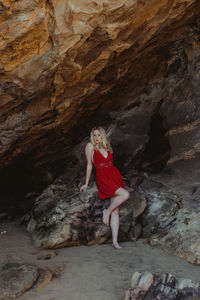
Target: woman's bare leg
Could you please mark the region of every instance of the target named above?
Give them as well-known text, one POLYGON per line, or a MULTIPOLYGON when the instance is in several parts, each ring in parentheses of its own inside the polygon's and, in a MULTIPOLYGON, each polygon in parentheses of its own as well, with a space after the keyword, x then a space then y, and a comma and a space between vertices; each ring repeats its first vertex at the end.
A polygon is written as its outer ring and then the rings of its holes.
POLYGON ((112 238, 113 242, 112 243, 113 247, 117 249, 121 249, 121 247, 118 243, 118 239, 119 223, 119 208, 116 208, 116 209, 112 211, 111 215, 111 219, 110 224, 112 232, 112 238))
POLYGON ((129 192, 123 188, 119 188, 115 193, 113 197, 109 207, 107 208, 109 209, 104 209, 103 214, 103 222, 107 225, 109 225, 109 218, 112 212, 113 211, 129 198, 129 192))

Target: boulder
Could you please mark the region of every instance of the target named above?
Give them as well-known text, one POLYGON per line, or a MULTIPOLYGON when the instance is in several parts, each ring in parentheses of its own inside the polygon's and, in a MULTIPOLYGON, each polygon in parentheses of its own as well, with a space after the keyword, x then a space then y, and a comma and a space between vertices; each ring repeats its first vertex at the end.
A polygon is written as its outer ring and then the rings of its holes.
POLYGON ((197 201, 195 210, 191 204, 191 207, 185 207, 184 202, 187 198, 182 198, 180 193, 166 185, 149 179, 146 179, 140 186, 140 191, 143 192, 147 200, 147 207, 142 217, 141 223, 143 226, 143 235, 148 238, 149 242, 152 246, 160 246, 163 250, 174 254, 186 260, 191 263, 200 264, 200 229, 199 225, 200 219, 200 212, 197 201))
POLYGON ((168 273, 161 274, 159 275, 148 272, 141 273, 135 272, 132 276, 132 284, 130 289, 126 293, 124 300, 146 300, 144 299, 153 300, 157 299, 178 300, 195 300, 199 299, 200 295, 200 284, 189 279, 179 278, 175 278, 172 274, 168 273))
MULTIPOLYGON (((85 192, 79 193, 76 188, 64 182, 62 177, 60 177, 51 185, 36 199, 35 204, 30 214, 30 218, 27 224, 27 229, 31 234, 37 246, 45 248, 57 248, 81 244, 90 245, 105 243, 110 241, 111 235, 111 229, 102 223, 102 215, 103 209, 109 205, 109 200, 99 200, 96 184, 92 182, 85 192)), ((136 218, 144 211, 146 202, 143 196, 140 195, 132 190, 130 199, 124 204, 120 210, 120 223, 119 240, 123 241, 125 240, 132 239, 136 240, 141 232, 141 228, 136 218)))

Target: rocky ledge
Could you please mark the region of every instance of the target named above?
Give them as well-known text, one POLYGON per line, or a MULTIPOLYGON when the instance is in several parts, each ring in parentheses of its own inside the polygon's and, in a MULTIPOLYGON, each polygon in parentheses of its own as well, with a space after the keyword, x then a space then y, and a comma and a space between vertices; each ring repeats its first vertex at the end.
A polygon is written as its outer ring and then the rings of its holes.
MULTIPOLYGON (((45 248, 59 248, 68 246, 85 244, 86 245, 90 245, 99 244, 111 241, 111 229, 102 223, 102 214, 103 208, 107 207, 109 200, 105 201, 99 200, 97 190, 96 184, 93 183, 86 191, 81 194, 77 190, 71 182, 67 184, 61 176, 41 194, 36 200, 33 208, 31 211, 24 219, 27 223, 27 230, 31 233, 36 245, 45 248)), ((119 240, 122 241, 131 239, 135 241, 141 234, 141 227, 137 220, 138 216, 143 212, 146 206, 146 201, 143 196, 133 191, 131 193, 131 199, 125 203, 120 211, 120 225, 119 240)))

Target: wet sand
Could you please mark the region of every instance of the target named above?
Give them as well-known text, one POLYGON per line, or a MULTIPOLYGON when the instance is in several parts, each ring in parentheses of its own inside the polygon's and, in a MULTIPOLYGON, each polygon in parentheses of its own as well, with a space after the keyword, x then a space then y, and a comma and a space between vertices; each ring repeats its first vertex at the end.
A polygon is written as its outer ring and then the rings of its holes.
POLYGON ((109 245, 71 247, 56 250, 57 256, 47 259, 38 259, 40 256, 51 252, 51 250, 43 250, 35 247, 28 233, 21 227, 13 223, 0 224, 0 232, 5 232, 0 235, 0 263, 7 261, 14 261, 32 264, 42 268, 48 268, 52 270, 57 270, 64 269, 60 278, 54 278, 47 286, 40 290, 30 290, 18 299, 25 300, 120 300, 124 298, 125 292, 130 286, 131 276, 136 271, 140 272, 147 271, 156 273, 169 272, 178 277, 190 278, 195 281, 199 281, 199 277, 200 267, 188 263, 183 260, 171 255, 164 253, 159 249, 149 246, 145 239, 140 239, 136 242, 127 242, 120 244, 124 247, 120 250, 116 250, 109 245))

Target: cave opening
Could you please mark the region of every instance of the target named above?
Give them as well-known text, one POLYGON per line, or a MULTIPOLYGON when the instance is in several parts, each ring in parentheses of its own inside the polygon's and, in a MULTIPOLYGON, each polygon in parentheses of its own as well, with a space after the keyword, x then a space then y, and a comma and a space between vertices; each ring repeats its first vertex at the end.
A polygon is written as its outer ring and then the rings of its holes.
POLYGON ((12 218, 19 216, 25 213, 30 210, 34 202, 35 197, 41 189, 39 185, 38 178, 37 174, 34 172, 33 168, 30 164, 30 161, 27 160, 25 156, 18 159, 11 165, 1 170, 0 174, 1 186, 1 190, 0 194, 1 200, 0 216, 6 215, 12 218), (37 185, 38 191, 36 188, 37 185), (28 195, 28 198, 25 196, 28 195))
POLYGON ((153 174, 161 172, 165 167, 168 160, 170 156, 171 149, 166 133, 167 129, 164 125, 163 118, 160 113, 158 108, 155 113, 152 115, 151 119, 150 128, 148 133, 149 139, 147 143, 143 149, 139 152, 136 158, 136 169, 141 172, 148 172, 153 174))
POLYGON ((35 199, 48 184, 49 184, 57 177, 61 167, 59 162, 57 162, 57 169, 55 165, 53 165, 52 168, 45 169, 45 165, 43 168, 35 168, 34 163, 29 155, 24 155, 17 159, 10 165, 0 170, 0 197, 1 201, 0 214, 0 221, 6 219, 12 219, 17 218, 22 216, 31 210, 34 204, 35 199))

